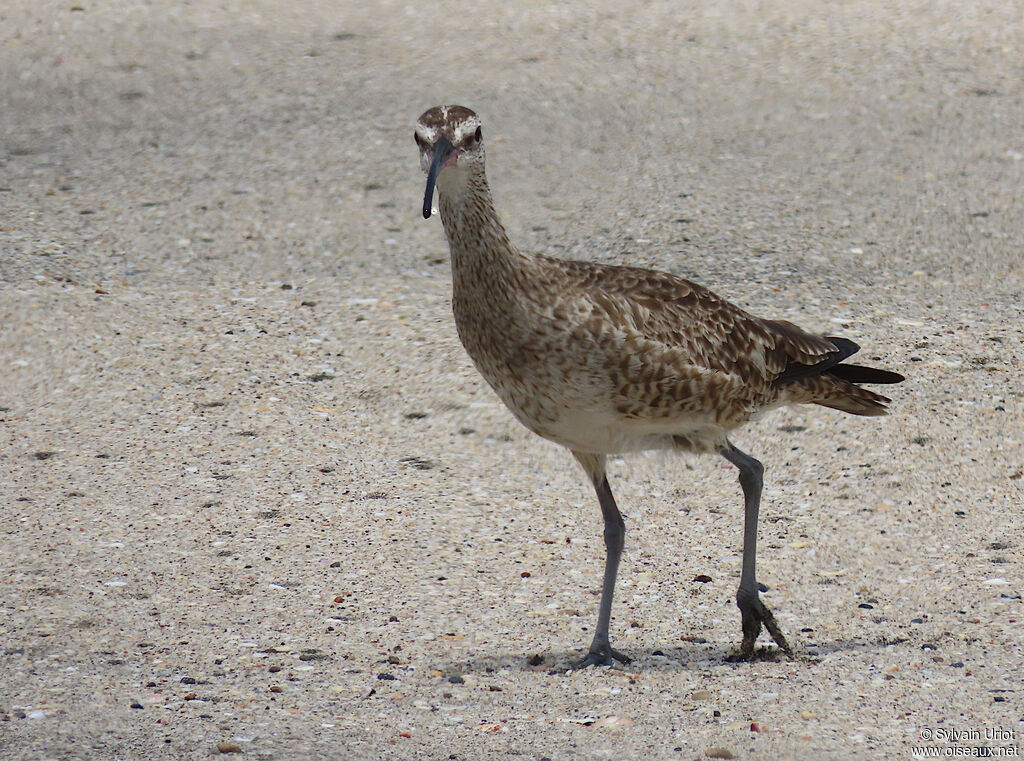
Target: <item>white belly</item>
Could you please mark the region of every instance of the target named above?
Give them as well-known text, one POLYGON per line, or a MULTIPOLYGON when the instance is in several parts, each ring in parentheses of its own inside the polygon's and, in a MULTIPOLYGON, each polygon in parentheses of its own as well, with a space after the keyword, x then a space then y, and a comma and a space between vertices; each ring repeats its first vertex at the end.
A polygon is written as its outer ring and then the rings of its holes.
POLYGON ((715 422, 711 415, 687 416, 681 419, 645 420, 629 419, 618 414, 611 408, 598 403, 592 405, 564 406, 559 409, 545 408, 545 414, 537 415, 535 410, 523 409, 516 398, 507 399, 499 392, 508 407, 522 424, 537 434, 574 451, 608 455, 651 450, 678 449, 701 452, 718 451, 725 446, 727 430, 715 422))

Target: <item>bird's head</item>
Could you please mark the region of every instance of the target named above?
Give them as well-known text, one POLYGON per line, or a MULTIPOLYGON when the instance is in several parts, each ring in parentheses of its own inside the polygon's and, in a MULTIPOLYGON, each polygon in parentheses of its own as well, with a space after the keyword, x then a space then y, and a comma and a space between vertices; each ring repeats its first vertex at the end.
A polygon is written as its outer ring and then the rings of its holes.
POLYGON ((431 217, 431 205, 435 183, 442 194, 458 196, 467 186, 470 173, 483 172, 484 153, 480 120, 476 113, 466 107, 455 105, 433 107, 417 119, 414 137, 420 151, 421 167, 427 176, 423 210, 424 219, 431 217))

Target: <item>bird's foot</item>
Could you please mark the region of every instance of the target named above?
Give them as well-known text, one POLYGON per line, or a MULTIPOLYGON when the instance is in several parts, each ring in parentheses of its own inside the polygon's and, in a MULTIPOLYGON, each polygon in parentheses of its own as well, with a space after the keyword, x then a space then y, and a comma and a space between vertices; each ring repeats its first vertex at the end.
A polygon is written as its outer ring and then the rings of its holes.
POLYGON ((590 650, 586 656, 571 666, 569 670, 578 670, 586 668, 590 666, 611 666, 615 660, 625 664, 631 663, 631 658, 620 652, 612 648, 607 642, 601 645, 592 645, 590 650))
POLYGON ((781 651, 791 658, 794 657, 792 650, 769 608, 763 604, 757 595, 751 597, 738 594, 737 601, 742 617, 743 639, 738 653, 729 660, 751 660, 754 656, 755 643, 763 627, 766 628, 781 651))

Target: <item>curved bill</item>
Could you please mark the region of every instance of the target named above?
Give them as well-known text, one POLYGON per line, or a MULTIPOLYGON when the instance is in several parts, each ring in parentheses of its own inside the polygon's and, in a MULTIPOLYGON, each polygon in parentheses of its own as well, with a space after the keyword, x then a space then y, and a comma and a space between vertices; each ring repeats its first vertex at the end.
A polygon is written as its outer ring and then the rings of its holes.
POLYGON ((455 148, 446 137, 442 137, 434 144, 432 161, 428 172, 427 181, 423 205, 423 217, 427 219, 431 218, 431 208, 434 189, 437 177, 445 162, 455 148))

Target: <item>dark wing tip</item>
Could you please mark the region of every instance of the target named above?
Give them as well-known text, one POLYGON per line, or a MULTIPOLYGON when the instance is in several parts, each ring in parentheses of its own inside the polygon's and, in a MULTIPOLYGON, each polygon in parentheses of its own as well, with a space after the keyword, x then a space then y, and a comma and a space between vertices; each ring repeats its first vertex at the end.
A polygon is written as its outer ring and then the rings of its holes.
POLYGON ((905 377, 898 373, 877 368, 867 367, 859 365, 851 365, 841 364, 830 369, 826 374, 854 383, 883 384, 896 384, 904 381, 905 377))
POLYGON ((861 349, 854 341, 845 338, 828 336, 824 339, 835 347, 835 352, 826 355, 824 359, 812 364, 804 364, 790 359, 785 369, 772 381, 774 386, 781 386, 798 380, 802 378, 817 376, 831 372, 843 361, 861 349))
POLYGON ((826 340, 833 344, 839 352, 840 356, 829 358, 837 364, 856 353, 860 350, 860 346, 852 340, 840 337, 830 336, 826 336, 826 340))

